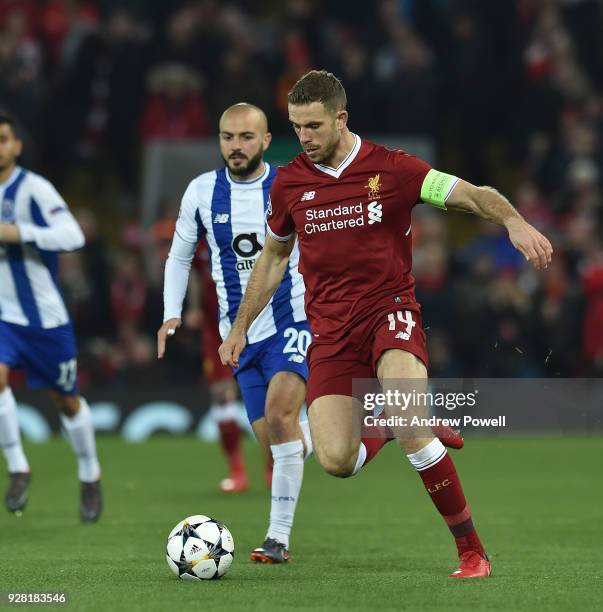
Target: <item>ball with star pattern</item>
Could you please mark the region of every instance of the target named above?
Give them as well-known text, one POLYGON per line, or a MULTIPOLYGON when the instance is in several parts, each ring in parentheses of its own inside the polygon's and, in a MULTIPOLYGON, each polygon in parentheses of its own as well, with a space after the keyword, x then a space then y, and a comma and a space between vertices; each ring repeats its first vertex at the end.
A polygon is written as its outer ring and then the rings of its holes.
POLYGON ((166 560, 173 573, 181 579, 193 581, 218 579, 225 575, 232 563, 234 556, 234 540, 229 530, 221 522, 204 515, 192 515, 178 523, 170 533, 167 540, 166 551, 166 560))

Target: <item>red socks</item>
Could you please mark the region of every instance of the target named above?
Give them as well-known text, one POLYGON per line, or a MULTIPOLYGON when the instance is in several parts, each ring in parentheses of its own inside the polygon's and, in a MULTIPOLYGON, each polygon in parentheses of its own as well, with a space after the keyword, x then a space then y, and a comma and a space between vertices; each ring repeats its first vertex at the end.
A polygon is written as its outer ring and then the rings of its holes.
POLYGON ((361 441, 364 445, 366 449, 366 457, 361 465, 364 466, 374 458, 387 442, 391 441, 394 437, 393 433, 389 427, 377 425, 363 428, 362 433, 361 441))
POLYGON ((409 459, 418 472, 434 504, 446 522, 455 539, 459 554, 469 551, 476 551, 484 556, 484 550, 473 524, 470 510, 467 505, 463 490, 454 465, 445 448, 437 438, 418 452, 408 455, 409 459))
POLYGON ((364 436, 361 440, 364 445, 365 445, 367 454, 363 465, 365 465, 375 457, 381 449, 392 438, 374 438, 376 437, 364 438, 364 436))
POLYGON ((231 473, 245 472, 241 451, 241 430, 236 420, 228 420, 217 423, 220 433, 220 438, 222 447, 225 453, 230 467, 231 473))

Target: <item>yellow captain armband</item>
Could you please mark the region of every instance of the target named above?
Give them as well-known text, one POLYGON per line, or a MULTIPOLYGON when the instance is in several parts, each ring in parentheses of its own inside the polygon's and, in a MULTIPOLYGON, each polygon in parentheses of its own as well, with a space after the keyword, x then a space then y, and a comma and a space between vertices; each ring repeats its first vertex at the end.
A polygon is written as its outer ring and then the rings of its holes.
POLYGON ((446 210, 446 201, 455 186, 460 179, 452 175, 432 169, 426 175, 421 188, 420 198, 424 202, 445 210, 446 210))

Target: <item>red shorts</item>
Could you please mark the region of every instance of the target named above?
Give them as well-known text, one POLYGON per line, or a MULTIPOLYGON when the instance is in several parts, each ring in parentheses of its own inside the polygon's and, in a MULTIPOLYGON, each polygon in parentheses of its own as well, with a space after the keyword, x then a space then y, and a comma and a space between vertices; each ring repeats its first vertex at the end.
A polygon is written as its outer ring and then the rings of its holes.
POLYGON ((216 325, 205 325, 202 334, 203 368, 203 372, 205 380, 208 385, 212 385, 218 382, 228 379, 234 379, 230 366, 222 365, 218 352, 219 347, 222 341, 216 325))
POLYGON ((419 306, 415 304, 410 306, 401 306, 384 308, 361 324, 354 327, 343 340, 332 344, 323 344, 312 342, 308 351, 309 377, 307 387, 307 403, 309 407, 316 398, 326 395, 340 395, 353 396, 353 379, 363 378, 367 379, 376 377, 376 365, 383 352, 389 349, 401 349, 417 356, 428 367, 428 359, 425 334, 422 325, 422 319, 419 306))

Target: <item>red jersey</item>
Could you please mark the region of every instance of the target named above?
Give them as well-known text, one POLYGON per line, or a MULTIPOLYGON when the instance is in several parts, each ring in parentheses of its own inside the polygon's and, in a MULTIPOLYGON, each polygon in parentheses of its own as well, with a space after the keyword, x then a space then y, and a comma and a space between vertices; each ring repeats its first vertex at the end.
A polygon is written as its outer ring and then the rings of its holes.
POLYGON ((193 266, 198 273, 198 277, 201 284, 201 293, 202 299, 200 307, 203 312, 204 321, 203 325, 210 325, 218 327, 218 303, 215 284, 211 275, 211 263, 207 244, 205 240, 201 240, 199 243, 194 255, 193 266))
POLYGON ((193 266, 198 273, 202 293, 201 308, 203 314, 202 325, 202 339, 203 371, 206 382, 211 386, 224 380, 233 378, 231 370, 228 366, 222 365, 218 353, 218 349, 222 341, 220 336, 218 322, 218 302, 215 284, 211 275, 211 265, 208 247, 205 240, 201 240, 195 253, 193 261, 193 266))
POLYGON ((306 313, 317 343, 335 343, 378 308, 390 305, 417 306, 414 293, 414 280, 411 274, 412 261, 411 210, 420 199, 421 187, 431 165, 400 150, 393 150, 364 141, 355 135, 355 145, 350 153, 337 169, 315 164, 303 152, 286 166, 280 168, 271 189, 268 217, 268 228, 273 238, 284 241, 296 232, 300 250, 299 269, 303 276, 306 287, 305 303, 306 313))

